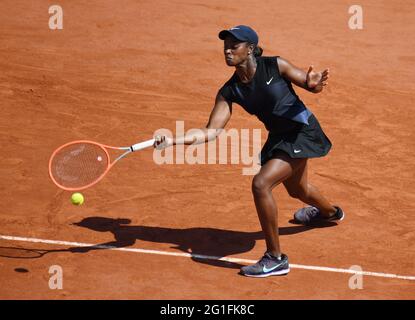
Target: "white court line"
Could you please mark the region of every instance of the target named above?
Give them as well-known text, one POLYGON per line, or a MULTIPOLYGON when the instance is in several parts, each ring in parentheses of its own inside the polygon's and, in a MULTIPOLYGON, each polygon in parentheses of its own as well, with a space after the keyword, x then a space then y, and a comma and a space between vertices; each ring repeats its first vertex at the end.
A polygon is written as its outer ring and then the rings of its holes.
MULTIPOLYGON (((223 261, 237 263, 245 263, 249 264, 256 263, 256 260, 252 260, 236 258, 222 257, 185 253, 178 253, 163 251, 132 248, 122 248, 110 246, 92 244, 84 243, 63 241, 39 239, 35 238, 17 237, 14 236, 0 235, 0 239, 11 241, 15 241, 50 244, 55 245, 60 245, 78 247, 92 247, 102 249, 131 252, 150 254, 174 256, 183 257, 223 261)), ((397 279, 415 281, 415 276, 407 276, 392 274, 363 271, 357 271, 349 269, 335 268, 329 267, 311 266, 295 264, 290 264, 290 268, 304 269, 307 270, 322 271, 340 273, 356 274, 360 275, 377 277, 397 279)))

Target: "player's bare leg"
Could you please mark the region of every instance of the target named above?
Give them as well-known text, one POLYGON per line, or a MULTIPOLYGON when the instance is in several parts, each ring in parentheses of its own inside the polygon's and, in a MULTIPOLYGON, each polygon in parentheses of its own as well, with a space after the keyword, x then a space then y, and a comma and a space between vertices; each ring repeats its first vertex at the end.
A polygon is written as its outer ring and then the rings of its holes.
POLYGON ((272 193, 273 188, 291 176, 295 172, 302 167, 306 159, 291 159, 288 155, 282 154, 276 159, 271 159, 263 166, 262 166, 260 171, 254 178, 252 182, 252 188, 255 204, 262 229, 265 235, 266 244, 268 252, 275 256, 279 256, 281 252, 279 243, 278 220, 278 213, 276 203, 272 193))
POLYGON ((308 182, 308 161, 304 161, 299 167, 297 171, 293 173, 290 177, 283 181, 284 186, 291 197, 296 198, 300 200, 305 203, 315 207, 319 209, 322 216, 327 217, 327 218, 332 216, 336 213, 336 209, 320 192, 317 188, 308 182))

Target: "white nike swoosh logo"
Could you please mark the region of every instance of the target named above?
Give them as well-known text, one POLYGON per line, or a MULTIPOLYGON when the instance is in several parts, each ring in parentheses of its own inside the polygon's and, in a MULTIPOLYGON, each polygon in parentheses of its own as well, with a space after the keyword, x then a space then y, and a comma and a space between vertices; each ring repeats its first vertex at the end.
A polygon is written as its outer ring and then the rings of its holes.
POLYGON ((294 153, 298 153, 302 151, 303 150, 298 150, 294 149, 294 153))
POLYGON ((267 266, 263 266, 263 272, 266 273, 271 271, 277 268, 279 265, 277 265, 273 267, 268 269, 268 268, 265 267, 267 266))
POLYGON ((268 81, 266 81, 267 85, 269 85, 273 79, 273 77, 268 81))

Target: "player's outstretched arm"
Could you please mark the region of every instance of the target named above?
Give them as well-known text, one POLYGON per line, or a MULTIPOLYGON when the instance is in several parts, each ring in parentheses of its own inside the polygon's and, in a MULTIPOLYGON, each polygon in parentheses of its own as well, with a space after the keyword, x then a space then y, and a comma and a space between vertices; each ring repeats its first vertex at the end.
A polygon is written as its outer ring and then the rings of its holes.
POLYGON ((320 72, 314 72, 312 64, 309 68, 307 72, 305 72, 299 68, 295 66, 288 61, 278 56, 278 66, 280 73, 284 78, 298 86, 307 90, 314 93, 318 93, 322 91, 324 86, 328 84, 329 73, 329 69, 326 69, 320 72))
POLYGON ((178 136, 174 138, 163 136, 156 136, 154 146, 157 148, 163 148, 178 144, 185 144, 187 145, 204 143, 215 139, 221 132, 224 127, 225 127, 231 116, 232 109, 231 105, 219 92, 216 97, 215 104, 213 109, 210 115, 209 120, 205 128, 198 129, 193 132, 191 131, 182 136, 178 136))

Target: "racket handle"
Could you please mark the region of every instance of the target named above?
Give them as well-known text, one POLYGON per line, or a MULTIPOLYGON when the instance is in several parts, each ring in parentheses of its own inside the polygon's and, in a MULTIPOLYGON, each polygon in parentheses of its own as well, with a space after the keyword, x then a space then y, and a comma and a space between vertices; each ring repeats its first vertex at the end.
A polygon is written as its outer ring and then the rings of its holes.
POLYGON ((136 151, 144 149, 154 145, 155 141, 155 139, 151 139, 149 140, 135 144, 131 146, 132 151, 136 151))

